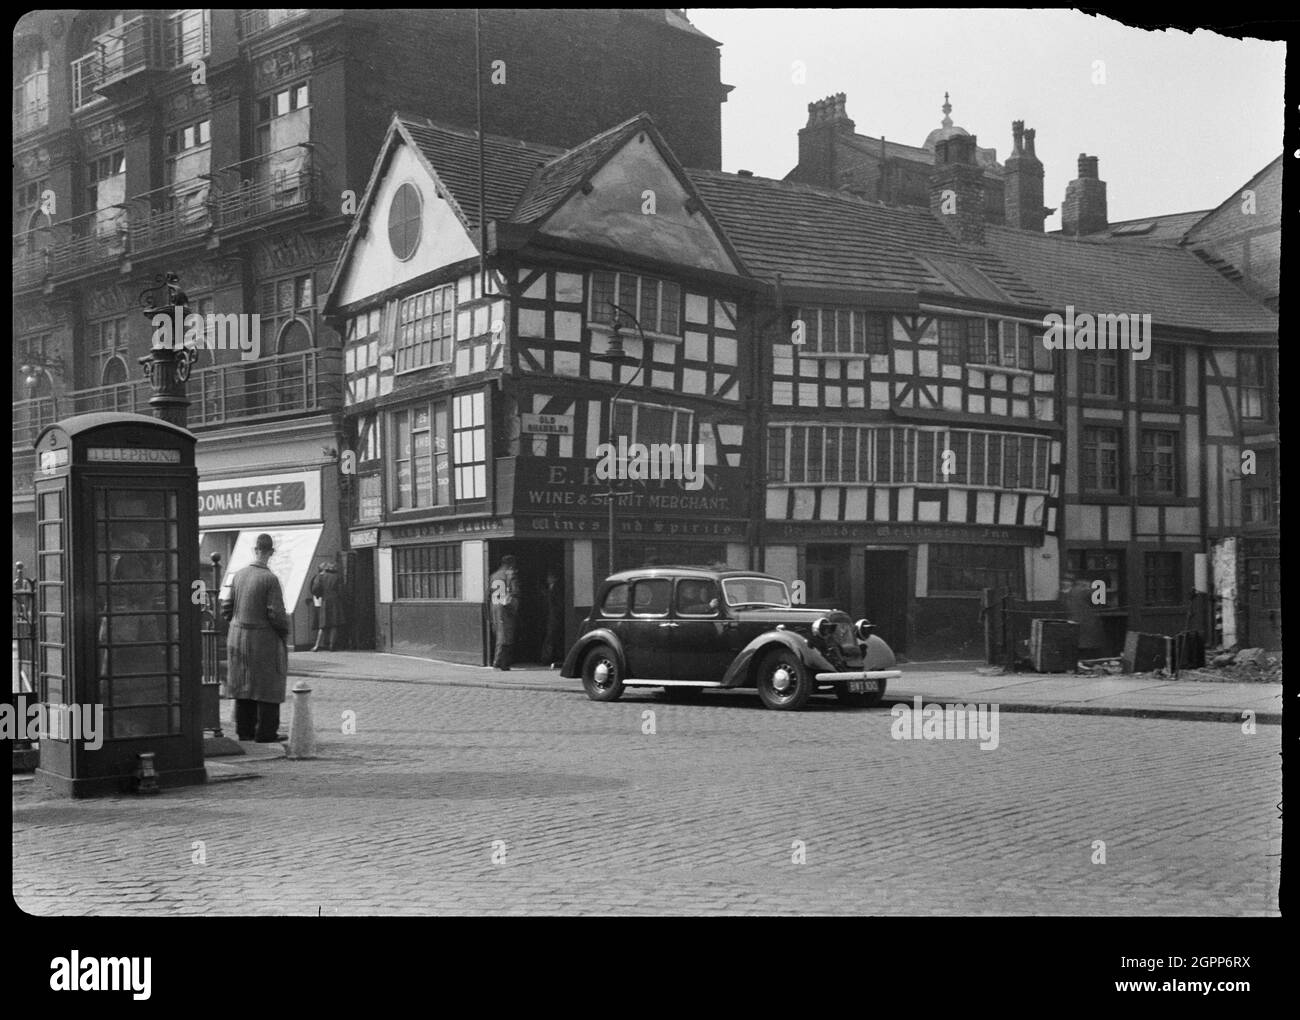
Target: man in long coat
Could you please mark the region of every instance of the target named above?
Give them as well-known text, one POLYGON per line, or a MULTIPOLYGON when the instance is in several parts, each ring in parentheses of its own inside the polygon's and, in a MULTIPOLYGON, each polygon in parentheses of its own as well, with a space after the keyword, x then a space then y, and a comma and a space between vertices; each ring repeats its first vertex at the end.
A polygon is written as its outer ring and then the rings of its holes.
POLYGON ((222 615, 230 624, 227 646, 228 656, 228 679, 231 696, 235 699, 235 722, 238 739, 271 742, 288 739, 278 732, 281 706, 286 696, 288 619, 279 580, 267 565, 274 549, 270 535, 261 534, 255 542, 255 562, 238 571, 231 582, 228 598, 222 600, 222 615))
POLYGON ((334 652, 335 646, 336 629, 344 623, 344 615, 342 582, 336 566, 326 560, 320 566, 318 573, 311 583, 311 595, 318 600, 318 635, 313 651, 320 651, 324 648, 334 652))
POLYGON ((513 647, 515 643, 521 592, 515 557, 507 554, 502 558, 500 566, 490 577, 489 587, 492 625, 495 636, 495 652, 493 666, 499 670, 509 670, 513 659, 513 647))

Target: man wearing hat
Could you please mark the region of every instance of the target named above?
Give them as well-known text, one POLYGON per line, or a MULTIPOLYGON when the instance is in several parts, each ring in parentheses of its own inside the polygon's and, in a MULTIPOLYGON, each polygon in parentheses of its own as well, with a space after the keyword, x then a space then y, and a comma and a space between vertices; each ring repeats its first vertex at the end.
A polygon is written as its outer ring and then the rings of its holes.
POLYGON ((228 596, 221 605, 223 616, 230 624, 227 646, 229 689, 235 701, 235 719, 237 738, 242 741, 270 742, 287 740, 287 736, 279 733, 280 707, 286 696, 288 619, 279 580, 267 565, 274 549, 270 534, 262 534, 257 537, 254 550, 255 561, 237 572, 231 582, 228 596))
POLYGON ((514 555, 504 555, 498 569, 491 575, 489 587, 492 625, 495 636, 495 651, 493 666, 499 670, 509 670, 513 659, 513 647, 515 643, 520 599, 520 584, 514 555))

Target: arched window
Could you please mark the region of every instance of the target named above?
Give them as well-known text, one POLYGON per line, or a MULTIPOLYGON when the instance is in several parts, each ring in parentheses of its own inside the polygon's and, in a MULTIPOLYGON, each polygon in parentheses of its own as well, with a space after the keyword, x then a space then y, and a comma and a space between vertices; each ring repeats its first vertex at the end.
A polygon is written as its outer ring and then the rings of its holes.
POLYGON ((300 319, 294 318, 285 323, 277 339, 277 351, 275 388, 276 410, 285 411, 307 409, 305 385, 307 374, 313 370, 313 365, 304 353, 313 349, 313 337, 307 324, 300 319))
POLYGON ((51 218, 44 211, 38 210, 31 214, 27 222, 25 240, 28 252, 33 254, 46 251, 50 248, 53 242, 53 230, 51 218))
POLYGON ((114 357, 106 362, 102 374, 101 385, 107 386, 120 384, 126 382, 128 377, 126 365, 122 358, 114 357))
POLYGON ((30 37, 15 41, 15 48, 13 68, 13 86, 12 127, 15 135, 45 127, 48 122, 48 82, 49 54, 42 40, 30 37))

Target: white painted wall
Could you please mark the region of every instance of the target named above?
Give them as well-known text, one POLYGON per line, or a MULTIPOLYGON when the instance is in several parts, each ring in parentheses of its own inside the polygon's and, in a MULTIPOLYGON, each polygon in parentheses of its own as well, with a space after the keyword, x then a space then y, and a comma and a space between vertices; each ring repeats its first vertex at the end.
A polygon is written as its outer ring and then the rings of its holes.
POLYGON ((461 542, 462 564, 462 602, 481 603, 485 600, 486 587, 485 574, 486 544, 483 540, 470 540, 461 542))
POLYGON ((400 142, 393 153, 384 176, 376 188, 367 211, 367 230, 354 247, 339 291, 338 304, 349 304, 444 266, 477 256, 477 248, 448 203, 436 194, 434 181, 408 145, 400 142), (390 247, 388 235, 388 217, 392 199, 401 183, 414 183, 423 200, 422 232, 415 253, 406 261, 398 260, 390 247))

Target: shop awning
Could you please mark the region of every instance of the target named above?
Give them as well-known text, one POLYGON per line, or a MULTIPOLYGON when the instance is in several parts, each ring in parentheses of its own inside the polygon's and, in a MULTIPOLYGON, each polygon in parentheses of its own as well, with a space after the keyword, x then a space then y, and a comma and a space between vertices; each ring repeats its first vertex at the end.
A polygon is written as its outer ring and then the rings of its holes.
POLYGON ((254 562, 254 545, 259 534, 270 534, 274 545, 274 551, 269 563, 270 568, 280 581, 285 601, 286 611, 292 614, 302 598, 307 579, 313 575, 317 548, 323 529, 322 524, 292 527, 247 529, 239 532, 223 582, 222 597, 226 597, 228 586, 236 571, 254 562))

